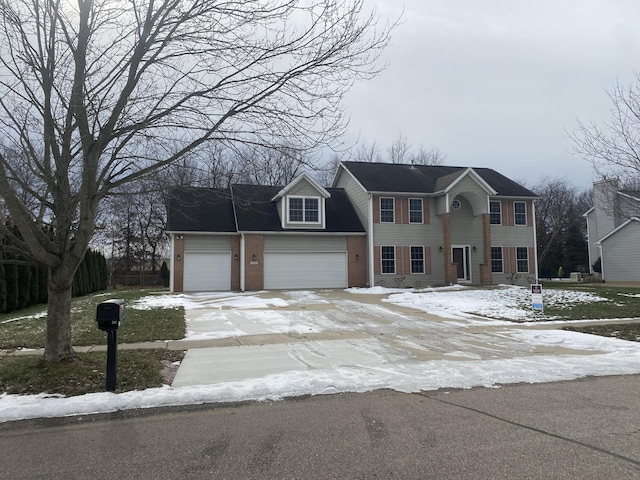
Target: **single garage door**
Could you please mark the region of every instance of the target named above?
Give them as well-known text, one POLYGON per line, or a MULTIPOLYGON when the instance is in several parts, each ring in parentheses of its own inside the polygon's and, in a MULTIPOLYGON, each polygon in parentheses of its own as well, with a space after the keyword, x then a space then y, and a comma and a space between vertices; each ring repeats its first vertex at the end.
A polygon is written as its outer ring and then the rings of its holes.
POLYGON ((230 252, 185 252, 184 257, 184 291, 229 291, 231 288, 231 256, 230 252))
POLYGON ((264 271, 264 285, 266 289, 334 288, 347 288, 347 265, 345 252, 265 252, 264 271))

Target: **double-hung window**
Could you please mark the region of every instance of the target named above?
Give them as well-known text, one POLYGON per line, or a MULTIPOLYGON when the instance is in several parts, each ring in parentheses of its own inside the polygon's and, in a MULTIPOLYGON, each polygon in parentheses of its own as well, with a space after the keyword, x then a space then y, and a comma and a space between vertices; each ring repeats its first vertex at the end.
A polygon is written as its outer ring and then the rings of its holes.
POLYGON ((381 246, 381 272, 384 274, 395 274, 395 246, 381 246))
POLYGON ((394 202, 394 198, 384 197, 380 197, 380 223, 394 223, 395 220, 394 215, 395 206, 394 202))
POLYGON ((423 200, 419 198, 409 198, 409 223, 423 223, 423 200))
POLYGON ((490 224, 497 225, 502 225, 501 210, 501 201, 490 201, 490 224))
POLYGON ((514 213, 515 225, 527 225, 526 202, 516 201, 514 204, 514 213))
POLYGON ((425 267, 424 246, 411 246, 410 250, 411 256, 411 274, 425 274, 425 267))
POLYGON ((491 247, 491 268, 492 273, 503 273, 503 251, 502 247, 491 247))
POLYGON ((299 197, 289 197, 288 201, 289 213, 289 222, 296 223, 319 223, 319 198, 299 197))
POLYGON ((528 247, 516 247, 516 253, 517 273, 529 273, 529 254, 528 256, 529 251, 528 247))

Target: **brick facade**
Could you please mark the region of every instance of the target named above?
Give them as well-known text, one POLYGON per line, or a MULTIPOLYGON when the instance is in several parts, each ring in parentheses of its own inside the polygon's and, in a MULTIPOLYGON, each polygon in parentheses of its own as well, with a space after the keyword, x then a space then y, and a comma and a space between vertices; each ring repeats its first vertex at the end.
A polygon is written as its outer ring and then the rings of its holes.
POLYGON ((245 237, 245 290, 249 291, 264 290, 264 235, 259 235, 247 234, 245 237))
POLYGON ((184 288, 184 235, 174 235, 173 280, 173 292, 183 292, 184 288))
POLYGON ((240 236, 233 236, 231 239, 231 291, 240 291, 240 236))
POLYGON ((480 266, 480 283, 485 284, 492 284, 491 257, 491 239, 490 214, 482 214, 483 232, 483 246, 484 244, 483 254, 484 262, 480 266))
POLYGON ((349 236, 347 239, 347 256, 348 260, 347 264, 348 272, 348 287, 367 287, 367 267, 368 263, 367 256, 367 240, 365 236, 349 236))

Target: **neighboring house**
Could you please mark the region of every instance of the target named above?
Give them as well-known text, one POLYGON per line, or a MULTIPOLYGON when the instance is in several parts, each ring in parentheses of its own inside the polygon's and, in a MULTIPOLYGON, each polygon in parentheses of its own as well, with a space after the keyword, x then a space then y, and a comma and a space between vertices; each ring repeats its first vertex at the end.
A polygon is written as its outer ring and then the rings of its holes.
POLYGON ((619 189, 617 180, 604 180, 593 184, 594 206, 584 214, 587 220, 587 228, 590 266, 593 274, 593 265, 600 257, 601 261, 601 275, 603 281, 632 282, 640 282, 640 192, 619 189))
POLYGON ((368 284, 391 286, 420 286, 462 283, 490 284, 511 283, 526 285, 537 282, 537 263, 534 202, 536 194, 491 169, 375 163, 342 162, 332 185, 346 189, 367 232, 368 268, 368 284))
POLYGON ((285 187, 234 185, 228 189, 175 189, 168 204, 168 223, 172 253, 171 291, 240 290, 361 287, 375 285, 414 287, 459 283, 534 283, 537 278, 534 209, 535 194, 491 169, 345 162, 340 165, 332 188, 324 188, 304 173, 285 187))

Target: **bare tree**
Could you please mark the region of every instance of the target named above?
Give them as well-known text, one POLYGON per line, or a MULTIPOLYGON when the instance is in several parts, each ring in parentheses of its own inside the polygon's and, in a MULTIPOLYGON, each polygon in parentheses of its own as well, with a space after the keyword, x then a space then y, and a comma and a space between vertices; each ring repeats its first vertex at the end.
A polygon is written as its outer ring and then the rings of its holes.
POLYGON ((277 148, 258 145, 245 146, 236 152, 235 163, 238 169, 236 176, 238 182, 257 185, 286 185, 302 172, 306 167, 315 168, 312 161, 306 156, 305 152, 291 147, 277 148))
POLYGON ((429 151, 421 143, 416 151, 406 137, 400 131, 398 135, 386 150, 387 155, 384 160, 376 142, 369 144, 365 142, 359 144, 352 155, 354 161, 361 162, 381 162, 385 161, 390 163, 399 164, 430 165, 442 165, 446 157, 438 148, 432 147, 429 151))
POLYGON ((70 308, 72 278, 94 233, 99 204, 112 190, 172 163, 212 141, 230 143, 280 144, 293 138, 301 149, 327 144, 346 127, 340 101, 355 80, 371 78, 383 68, 376 61, 389 40, 392 24, 378 26, 375 12, 366 13, 363 0, 320 0, 312 2, 293 0, 131 0, 125 3, 108 0, 0 0, 0 134, 5 148, 0 154, 0 194, 29 251, 49 269, 47 332, 44 359, 51 362, 72 358, 70 308), (20 162, 5 152, 20 152, 20 162))
POLYGON ((407 139, 399 132, 398 136, 394 139, 390 146, 387 150, 388 155, 388 159, 390 163, 398 164, 411 163, 411 146, 407 139))
POLYGON ((359 144, 353 155, 353 160, 357 162, 364 162, 368 163, 381 162, 382 158, 379 148, 376 142, 374 141, 369 145, 364 142, 359 144))
POLYGON ((589 198, 587 193, 578 193, 575 187, 571 186, 566 179, 556 178, 546 178, 531 189, 540 197, 536 202, 536 226, 538 249, 538 261, 541 267, 558 267, 565 263, 565 268, 574 268, 578 265, 588 268, 588 256, 584 228, 584 220, 582 216, 589 208, 589 198), (581 262, 574 265, 566 263, 568 258, 581 262))
POLYGON ((437 147, 433 147, 428 150, 421 144, 416 152, 411 157, 411 163, 415 165, 442 165, 446 157, 437 147))
POLYGON ((624 86, 619 83, 607 93, 611 103, 611 119, 600 124, 593 121, 586 123, 579 121, 577 129, 569 135, 574 143, 574 152, 582 156, 591 163, 597 176, 601 178, 618 178, 623 185, 632 187, 640 182, 640 72, 636 72, 635 82, 630 86, 624 86))

